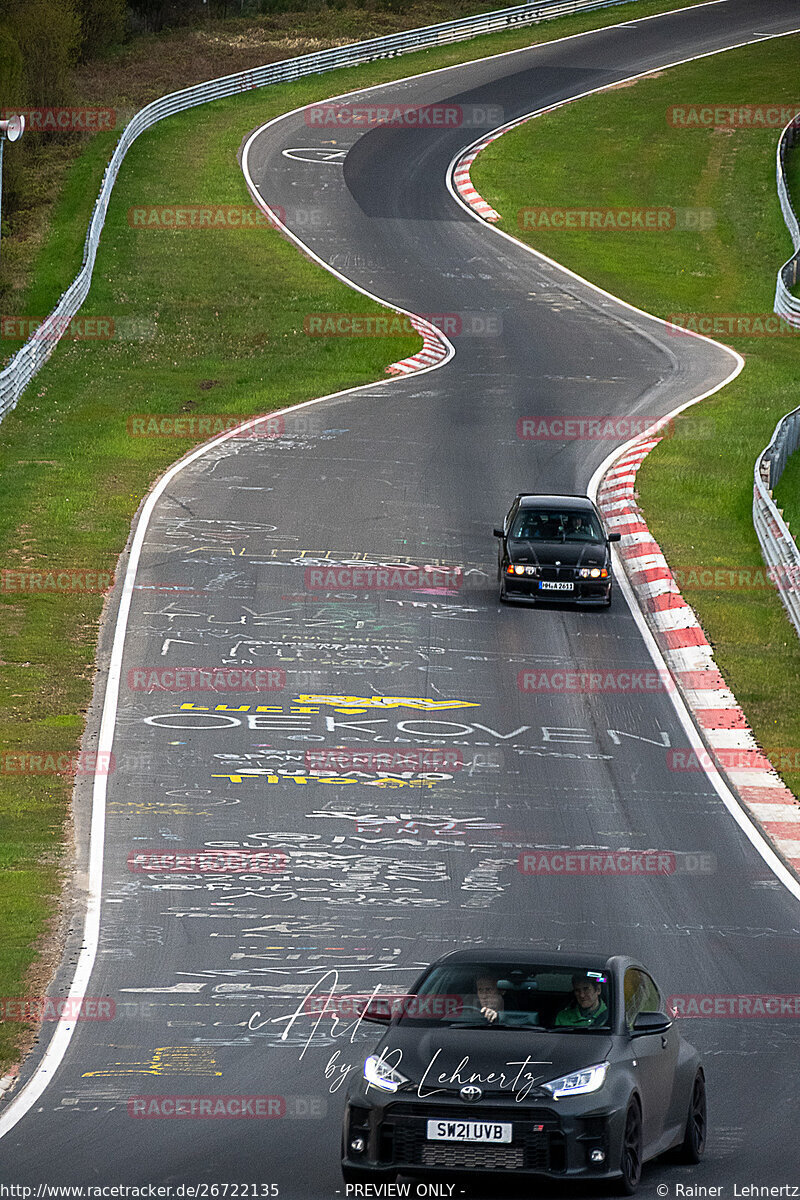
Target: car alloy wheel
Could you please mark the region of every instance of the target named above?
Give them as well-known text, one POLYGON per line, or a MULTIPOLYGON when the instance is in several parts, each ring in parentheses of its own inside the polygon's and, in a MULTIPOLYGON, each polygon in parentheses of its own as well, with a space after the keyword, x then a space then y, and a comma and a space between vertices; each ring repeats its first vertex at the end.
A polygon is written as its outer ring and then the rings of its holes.
POLYGON ((705 1082, 702 1072, 698 1071, 694 1081, 683 1143, 680 1152, 681 1161, 696 1165, 701 1159, 705 1150, 707 1127, 707 1115, 705 1082))
POLYGON ((641 1178, 642 1160, 642 1125, 641 1112, 637 1101, 633 1100, 629 1105, 625 1120, 620 1166, 621 1176, 619 1192, 624 1195, 633 1195, 637 1190, 641 1178))

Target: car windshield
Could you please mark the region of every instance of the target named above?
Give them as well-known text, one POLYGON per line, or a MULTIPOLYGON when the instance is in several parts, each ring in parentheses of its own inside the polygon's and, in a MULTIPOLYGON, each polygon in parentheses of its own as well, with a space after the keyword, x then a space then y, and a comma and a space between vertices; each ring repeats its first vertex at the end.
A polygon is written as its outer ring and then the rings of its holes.
POLYGON ((604 542, 604 535, 600 524, 594 513, 588 510, 561 510, 552 508, 542 509, 526 508, 518 512, 509 536, 512 541, 557 542, 604 542))
POLYGON ((558 1031, 609 1031, 612 1016, 609 978, 606 972, 569 966, 535 965, 510 961, 499 963, 460 963, 435 967, 424 978, 415 992, 405 997, 398 1011, 398 1023, 434 1026, 521 1029, 537 1028, 558 1031))

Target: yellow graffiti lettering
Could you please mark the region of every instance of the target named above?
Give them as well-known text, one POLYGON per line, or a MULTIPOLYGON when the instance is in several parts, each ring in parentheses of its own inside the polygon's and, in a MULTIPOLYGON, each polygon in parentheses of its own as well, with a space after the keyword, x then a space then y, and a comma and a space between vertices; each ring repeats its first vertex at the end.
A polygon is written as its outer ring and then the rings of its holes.
POLYGON ((338 711, 353 712, 364 711, 368 709, 398 708, 402 707, 426 711, 437 711, 467 707, 480 707, 478 703, 456 699, 440 700, 421 698, 374 696, 366 697, 332 695, 300 695, 297 699, 299 703, 334 706, 338 711))

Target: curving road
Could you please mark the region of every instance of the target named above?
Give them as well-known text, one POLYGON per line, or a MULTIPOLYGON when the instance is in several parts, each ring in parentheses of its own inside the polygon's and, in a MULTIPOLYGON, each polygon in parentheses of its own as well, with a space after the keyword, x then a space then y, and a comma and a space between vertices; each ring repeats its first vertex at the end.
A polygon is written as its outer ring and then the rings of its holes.
MULTIPOLYGON (((454 359, 442 369, 341 395, 288 415, 278 437, 230 437, 191 459, 163 485, 143 535, 127 627, 108 801, 100 944, 87 994, 114 1000, 115 1019, 79 1023, 52 1081, 28 1110, 24 1088, 0 1114, 0 1180, 22 1183, 276 1182, 283 1197, 331 1198, 339 1191, 338 1146, 341 1101, 335 1071, 359 1062, 363 1037, 333 1039, 303 1016, 280 1036, 303 993, 333 967, 344 991, 402 988, 431 956, 486 940, 631 953, 649 962, 670 993, 792 993, 796 990, 800 908, 731 817, 705 775, 669 770, 667 749, 686 746, 686 734, 667 693, 533 695, 517 686, 519 671, 542 667, 653 668, 641 631, 619 594, 610 613, 499 608, 495 592, 493 527, 518 489, 583 491, 613 442, 521 442, 515 422, 532 414, 658 416, 718 385, 733 369, 730 355, 706 342, 667 341, 663 328, 488 231, 464 213, 444 186, 448 163, 477 134, 473 128, 343 130, 315 127, 299 112, 274 121, 249 140, 244 163, 262 196, 319 258, 361 287, 416 313, 461 314, 454 359), (649 848, 715 856, 715 872, 632 879, 530 877, 516 869, 519 851, 535 847, 649 848), (380 783, 374 771, 323 784, 308 777, 305 751, 343 745, 360 749, 448 747, 462 757, 448 778, 380 783), (463 588, 384 593, 316 586, 315 565, 352 562, 463 565, 463 588), (176 666, 275 668, 285 672, 285 688, 274 693, 172 694, 142 690, 133 670, 176 666), (178 1121, 131 1116, 132 1096, 283 1096, 283 1119, 178 1121), (138 871, 131 854, 227 846, 284 852, 288 867, 278 874, 138 871), (405 700, 387 708, 373 696, 405 700)), ((726 0, 374 89, 356 100, 502 109, 501 121, 652 68, 800 26, 796 2, 726 0)), ((687 1021, 708 1063, 712 1132, 706 1161, 693 1171, 656 1162, 645 1170, 644 1194, 661 1182, 711 1185, 798 1184, 794 1021, 687 1021)), ((82 868, 88 863, 88 792, 79 799, 82 868)), ((40 1052, 24 1068, 23 1082, 53 1065, 40 1052)), ((62 978, 81 948, 77 933, 62 978)))

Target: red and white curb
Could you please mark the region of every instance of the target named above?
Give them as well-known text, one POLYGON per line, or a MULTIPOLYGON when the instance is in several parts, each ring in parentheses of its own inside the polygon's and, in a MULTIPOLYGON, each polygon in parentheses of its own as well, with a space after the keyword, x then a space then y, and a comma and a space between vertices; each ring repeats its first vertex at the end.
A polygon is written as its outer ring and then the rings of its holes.
MULTIPOLYGON (((470 169, 475 159, 486 147, 509 131, 557 108, 562 105, 554 105, 531 114, 527 114, 500 127, 479 142, 473 143, 455 163, 452 170, 453 186, 465 203, 484 220, 492 223, 501 219, 501 215, 478 193, 470 177, 470 169)), ((564 101, 565 104, 573 101, 564 101)))
POLYGON ((691 606, 685 601, 660 548, 650 532, 635 501, 634 486, 639 466, 661 438, 655 436, 643 438, 627 449, 604 476, 598 491, 598 504, 609 531, 621 533, 620 550, 627 575, 664 658, 708 746, 710 757, 730 782, 744 806, 795 872, 800 876, 800 805, 759 747, 743 713, 715 663, 713 651, 691 606))
POLYGON ((470 168, 474 160, 480 152, 500 135, 496 133, 488 137, 478 144, 474 146, 457 161, 453 173, 454 186, 463 200, 477 213, 486 220, 492 222, 500 220, 500 214, 486 201, 479 194, 472 183, 470 176, 470 168))
POLYGON ((414 329, 423 337, 423 348, 410 357, 392 364, 385 369, 388 374, 403 375, 438 364, 448 356, 448 347, 443 338, 440 337, 435 326, 415 316, 410 316, 409 320, 414 329))

